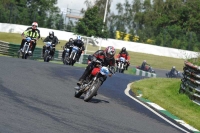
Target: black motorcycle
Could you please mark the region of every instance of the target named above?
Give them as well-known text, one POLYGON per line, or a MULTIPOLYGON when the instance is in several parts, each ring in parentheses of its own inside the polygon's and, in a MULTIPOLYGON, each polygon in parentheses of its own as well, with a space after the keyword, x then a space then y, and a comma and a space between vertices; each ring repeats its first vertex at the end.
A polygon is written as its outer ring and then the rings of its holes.
POLYGON ((46 44, 44 55, 44 62, 48 62, 53 58, 52 55, 53 51, 52 42, 45 42, 46 44))
POLYGON ((181 73, 179 71, 175 71, 173 72, 167 72, 166 75, 167 78, 182 78, 181 73))
POLYGON ((70 49, 71 49, 71 53, 69 55, 69 49, 67 48, 65 49, 66 51, 63 61, 64 64, 67 65, 72 65, 72 66, 76 63, 78 56, 79 51, 80 53, 80 48, 76 46, 71 46, 70 49))

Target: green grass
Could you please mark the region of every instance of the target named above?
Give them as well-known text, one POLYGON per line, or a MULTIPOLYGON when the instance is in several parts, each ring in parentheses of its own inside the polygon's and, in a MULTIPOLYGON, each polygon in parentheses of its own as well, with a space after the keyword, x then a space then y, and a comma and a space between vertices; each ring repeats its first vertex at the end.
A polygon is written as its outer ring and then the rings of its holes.
POLYGON ((145 79, 132 83, 131 88, 134 93, 134 94, 138 94, 138 90, 140 90, 141 91, 143 96, 142 97, 151 101, 159 105, 173 114, 183 120, 190 125, 191 125, 197 129, 200 130, 200 118, 199 120, 200 112, 200 106, 192 102, 189 98, 189 97, 184 94, 179 94, 180 83, 181 83, 180 79, 159 78, 158 78, 147 78, 149 79, 145 79))
MULTIPOLYGON (((200 129, 200 119, 198 119, 200 115, 200 107, 191 101, 187 96, 183 94, 179 94, 178 92, 180 85, 180 79, 155 78, 147 78, 149 79, 144 79, 133 83, 131 87, 132 87, 132 91, 136 94, 137 94, 137 90, 141 90, 143 94, 143 97, 148 99, 151 101, 156 103, 164 108, 181 119, 185 120, 184 121, 198 129, 200 129)), ((184 61, 183 59, 179 59, 167 57, 141 53, 133 52, 129 51, 131 65, 134 66, 141 65, 142 61, 145 60, 154 68, 165 69, 171 69, 172 66, 176 66, 176 68, 180 71, 182 71, 184 65, 184 61)), ((21 42, 21 38, 20 34, 8 33, 4 33, 0 32, 0 40, 13 43, 16 44, 20 44, 21 42)), ((64 46, 66 42, 65 40, 60 40, 60 45, 59 43, 56 47, 57 50, 62 50, 62 46, 64 46)), ((87 45, 88 52, 89 51, 95 51, 99 49, 99 47, 96 47, 91 45, 87 45)), ((132 67, 129 67, 129 70, 125 71, 126 74, 133 74, 132 67)), ((41 47, 44 45, 41 39, 37 43, 37 47, 41 47)), ((76 63, 75 66, 78 67, 86 67, 86 64, 80 64, 76 63)), ((55 63, 62 64, 62 62, 60 61, 51 61, 51 63, 55 63)), ((119 49, 117 49, 117 54, 119 51, 119 49)), ((39 60, 42 61, 44 60, 39 60)))
MULTIPOLYGON (((182 71, 183 71, 184 61, 184 59, 180 59, 174 58, 169 57, 159 56, 148 54, 133 52, 132 52, 128 50, 129 54, 131 58, 130 62, 132 66, 136 66, 141 65, 141 64, 143 60, 147 60, 148 64, 150 64, 153 68, 157 68, 170 70, 172 66, 176 66, 177 70, 182 71)), ((22 39, 20 35, 21 34, 11 33, 6 33, 0 32, 0 40, 13 43, 16 44, 20 44, 22 39)), ((65 40, 60 40, 60 42, 56 47, 57 50, 62 50, 62 46, 64 46, 66 42, 65 40)), ((87 45, 87 47, 88 51, 95 51, 99 49, 99 47, 90 45, 87 45)), ((44 44, 41 39, 39 40, 38 40, 36 48, 37 47, 43 48, 42 47, 44 44)), ((116 53, 117 53, 120 51, 118 48, 116 53)), ((93 52, 86 52, 88 53, 92 53, 93 52)), ((103 47, 100 49, 104 49, 103 47)), ((58 37, 59 39, 59 36, 58 37)), ((123 44, 122 45, 123 47, 123 44)))

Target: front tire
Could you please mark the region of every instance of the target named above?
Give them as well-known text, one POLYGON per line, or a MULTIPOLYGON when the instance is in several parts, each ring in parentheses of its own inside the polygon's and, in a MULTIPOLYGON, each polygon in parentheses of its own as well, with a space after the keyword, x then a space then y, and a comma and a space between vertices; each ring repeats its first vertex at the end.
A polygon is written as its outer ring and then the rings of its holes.
POLYGON ((90 88, 86 93, 86 94, 84 98, 85 103, 86 102, 90 101, 93 97, 94 96, 96 95, 99 87, 101 86, 102 82, 103 81, 98 80, 98 81, 93 83, 93 84, 90 88))
POLYGON ((49 62, 49 57, 47 52, 45 52, 44 57, 44 62, 49 62))

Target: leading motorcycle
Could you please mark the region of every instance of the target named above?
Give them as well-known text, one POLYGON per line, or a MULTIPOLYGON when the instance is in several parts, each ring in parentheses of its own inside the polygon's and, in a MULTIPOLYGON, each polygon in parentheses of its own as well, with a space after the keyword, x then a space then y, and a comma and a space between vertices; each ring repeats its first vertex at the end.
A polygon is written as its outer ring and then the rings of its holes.
POLYGON ((23 47, 18 53, 18 59, 21 55, 22 59, 26 59, 30 56, 32 55, 31 47, 31 43, 32 39, 30 37, 26 37, 26 42, 25 42, 23 47))
POLYGON ((86 102, 90 101, 93 97, 97 95, 97 92, 99 88, 103 83, 104 79, 104 76, 109 74, 110 73, 114 74, 114 68, 109 68, 101 65, 101 61, 97 60, 92 63, 94 63, 99 67, 95 67, 89 75, 90 76, 87 76, 86 80, 84 80, 82 84, 78 87, 75 87, 76 91, 75 90, 75 95, 73 95, 77 98, 79 98, 83 93, 85 94, 84 99, 85 103, 86 102))

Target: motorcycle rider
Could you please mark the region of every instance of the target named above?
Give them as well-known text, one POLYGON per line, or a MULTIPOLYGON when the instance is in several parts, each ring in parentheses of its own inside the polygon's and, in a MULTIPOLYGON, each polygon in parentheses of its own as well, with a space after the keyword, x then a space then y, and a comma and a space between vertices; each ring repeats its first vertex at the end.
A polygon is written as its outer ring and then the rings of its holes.
MULTIPOLYGON (((52 51, 52 55, 51 55, 53 58, 55 51, 55 47, 58 43, 58 39, 57 36, 55 36, 53 31, 50 31, 48 36, 42 41, 45 42, 52 42, 52 47, 53 47, 52 51)), ((43 48, 43 55, 42 55, 44 58, 44 54, 46 47, 46 45, 44 45, 43 48)))
POLYGON ((142 62, 141 68, 140 69, 145 71, 145 69, 146 65, 150 65, 146 63, 148 62, 145 60, 142 62))
MULTIPOLYGON (((40 34, 40 29, 39 31, 38 26, 37 27, 36 29, 39 34, 38 39, 41 37, 40 34)), ((38 24, 37 22, 33 22, 32 25, 33 26, 34 24, 39 25, 38 24)), ((29 27, 25 30, 28 30, 33 28, 31 27, 29 27)))
POLYGON ((176 71, 178 74, 178 72, 175 67, 176 66, 173 66, 169 73, 169 75, 176 76, 174 75, 176 71))
POLYGON ((74 45, 73 42, 73 38, 70 38, 69 40, 65 45, 63 49, 64 49, 63 53, 62 54, 62 60, 63 60, 66 53, 65 47, 66 48, 70 49, 69 54, 70 56, 71 52, 71 48, 73 47, 70 47, 74 45))
POLYGON ((26 42, 26 37, 30 37, 32 39, 30 43, 30 49, 29 54, 33 54, 36 44, 36 42, 40 37, 40 33, 38 32, 39 30, 37 29, 38 25, 38 24, 37 22, 33 22, 32 25, 32 27, 31 28, 27 28, 22 34, 21 36, 24 38, 22 39, 20 47, 18 52, 19 52, 21 51, 23 47, 25 42, 26 42))
POLYGON ((118 66, 119 59, 120 57, 124 57, 126 60, 126 68, 125 69, 127 70, 130 64, 129 60, 130 62, 130 57, 128 53, 129 52, 127 52, 125 47, 124 46, 116 57, 116 63, 118 66))
MULTIPOLYGON (((82 40, 81 36, 77 36, 77 38, 75 39, 73 43, 75 47, 76 46, 79 47, 80 50, 79 51, 77 55, 79 55, 77 57, 77 61, 79 61, 79 59, 84 50, 85 50, 84 43, 82 40)), ((71 54, 71 49, 70 52, 71 54)))
MULTIPOLYGON (((116 52, 114 47, 113 46, 109 46, 104 50, 99 50, 95 52, 92 56, 88 56, 91 58, 88 60, 92 60, 93 58, 97 58, 96 59, 101 61, 102 62, 102 66, 109 66, 114 68, 115 64, 115 60, 114 58, 115 52, 116 52)), ((86 68, 84 72, 77 83, 78 86, 80 86, 86 78, 91 72, 93 69, 94 67, 95 69, 95 65, 92 61, 86 68)), ((107 76, 106 75, 102 78, 104 78, 104 80, 102 83, 102 85, 105 80, 106 80, 107 76)), ((109 74, 109 76, 112 76, 112 74, 109 74)))

